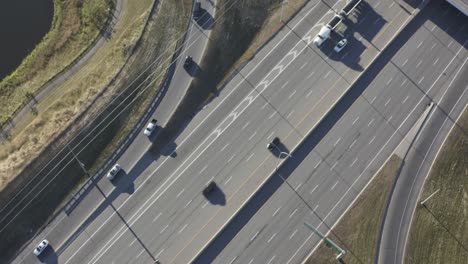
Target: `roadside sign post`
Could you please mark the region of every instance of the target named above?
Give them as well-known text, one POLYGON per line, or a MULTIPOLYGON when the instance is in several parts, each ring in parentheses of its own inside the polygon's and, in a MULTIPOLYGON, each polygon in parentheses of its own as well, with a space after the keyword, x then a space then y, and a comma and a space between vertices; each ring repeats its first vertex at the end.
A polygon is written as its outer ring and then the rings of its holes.
POLYGON ((324 235, 318 230, 312 226, 306 223, 304 223, 305 226, 311 230, 321 238, 327 246, 335 250, 338 254, 339 255, 335 258, 339 261, 341 261, 346 252, 335 243, 324 235))

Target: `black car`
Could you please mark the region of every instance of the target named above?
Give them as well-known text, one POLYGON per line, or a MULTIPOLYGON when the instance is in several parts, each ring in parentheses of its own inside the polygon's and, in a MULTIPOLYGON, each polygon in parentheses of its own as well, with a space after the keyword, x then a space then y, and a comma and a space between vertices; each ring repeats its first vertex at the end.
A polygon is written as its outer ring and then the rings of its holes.
POLYGON ((275 148, 279 148, 278 147, 280 143, 280 139, 277 137, 276 137, 272 140, 273 141, 267 144, 267 149, 272 150, 275 148))
POLYGON ((197 1, 194 6, 193 13, 193 18, 196 20, 198 20, 201 14, 201 3, 197 1))
POLYGON ((187 68, 191 67, 191 66, 193 62, 193 60, 191 56, 186 56, 186 58, 184 62, 184 67, 187 68))
POLYGON ((212 192, 216 187, 216 183, 213 181, 211 181, 205 188, 203 191, 203 194, 206 196, 212 192))

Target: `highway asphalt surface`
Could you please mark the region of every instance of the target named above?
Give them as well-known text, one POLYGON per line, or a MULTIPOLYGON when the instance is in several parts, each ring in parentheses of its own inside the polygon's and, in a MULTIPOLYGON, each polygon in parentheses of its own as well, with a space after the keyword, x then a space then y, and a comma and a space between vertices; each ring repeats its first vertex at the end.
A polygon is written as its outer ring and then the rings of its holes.
MULTIPOLYGON (((468 28, 459 25, 466 25, 466 19, 455 10, 444 5, 449 11, 440 8, 438 1, 434 1, 410 24, 389 48, 356 84, 353 91, 347 95, 284 165, 198 258, 196 263, 300 263, 318 243, 318 239, 303 223, 307 223, 317 227, 324 233, 328 232, 390 155, 423 112, 430 101, 438 103, 411 151, 418 152, 416 160, 410 164, 418 165, 427 149, 431 148, 431 154, 426 159, 432 156, 451 125, 447 122, 439 134, 439 128, 450 112, 452 121, 468 102, 466 92, 467 79, 463 74, 468 69, 464 63, 467 53, 468 28), (437 134, 437 141, 434 145, 429 141, 437 134), (286 179, 284 184, 279 175, 286 179), (451 112, 452 107, 457 110, 451 112)), ((402 197, 394 208, 405 208, 406 197, 402 197)), ((412 186, 412 177, 402 184, 408 191, 412 186)), ((413 173, 420 167, 408 165, 413 173)), ((403 231, 399 239, 404 242, 406 237, 403 231)), ((406 215, 411 216, 412 210, 408 207, 406 215)), ((417 198, 419 191, 409 193, 417 198)), ((388 234, 395 234, 395 227, 388 234)), ((423 179, 426 172, 420 170, 423 179)), ((386 263, 402 263, 399 258, 395 262, 386 263)), ((408 204, 415 203, 414 197, 408 204)))
MULTIPOLYGON (((164 263, 188 263, 241 207, 274 170, 279 159, 264 147, 273 136, 279 136, 284 144, 280 148, 285 151, 293 150, 369 64, 398 28, 397 23, 388 23, 388 28, 382 21, 401 21, 410 16, 401 11, 386 7, 392 15, 377 19, 380 12, 372 12, 375 27, 361 32, 362 38, 351 39, 348 49, 340 58, 331 52, 333 45, 330 41, 321 51, 308 45, 323 23, 329 20, 333 15, 322 1, 312 1, 236 75, 219 96, 202 111, 198 113, 184 131, 157 158, 144 152, 150 141, 141 135, 118 163, 123 164, 124 172, 114 186, 104 178, 63 223, 47 229, 52 245, 43 260, 48 262, 71 263, 147 263, 159 259, 164 263), (202 196, 201 191, 213 178, 219 187, 208 197, 202 196), (90 208, 95 208, 92 214, 88 213, 90 208)), ((355 99, 361 104, 370 103, 369 111, 378 109, 371 118, 382 135, 389 135, 407 114, 409 120, 396 130, 397 137, 390 140, 390 145, 398 143, 403 132, 407 131, 425 108, 428 98, 417 104, 413 115, 407 113, 418 101, 418 95, 432 83, 451 57, 444 53, 442 44, 433 47, 433 54, 442 55, 434 67, 426 69, 415 67, 403 73, 393 64, 382 62, 381 67, 388 72, 384 77, 393 76, 388 84, 423 75, 425 79, 415 83, 409 81, 391 91, 382 86, 364 92, 365 96, 355 99), (404 102, 395 112, 390 111, 399 101, 404 102), (407 90, 408 99, 400 90, 407 90), (392 101, 383 100, 392 95, 392 101)), ((317 133, 327 132, 328 145, 313 150, 314 155, 325 154, 321 169, 340 155, 334 148, 356 147, 368 144, 370 148, 360 159, 370 159, 378 146, 359 141, 354 142, 351 138, 358 139, 351 128, 339 141, 336 137, 344 130, 349 120, 336 123, 339 129, 319 129, 317 133)), ((334 173, 330 173, 329 178, 345 169, 341 162, 329 165, 334 173)), ((407 52, 420 59, 431 57, 410 47, 407 52)), ((371 121, 360 118, 355 121, 356 130, 364 121, 366 125, 371 121)), ((414 36, 419 42, 431 36, 423 33, 414 36)), ((358 189, 366 183, 365 177, 352 187, 358 189)), ((350 109, 346 113, 356 117, 360 111, 350 109)), ((24 262, 34 262, 35 258, 30 253, 24 262)), ((246 249, 244 257, 260 254, 255 250, 249 254, 246 249)), ((333 190, 341 190, 346 187, 336 183, 333 190)), ((361 170, 364 165, 353 164, 355 170, 361 170)), ((293 215, 303 215, 304 211, 299 208, 293 215)), ((386 147, 379 156, 389 155, 386 147)), ((436 93, 441 89, 434 87, 429 94, 436 93)), ((450 48, 457 49, 457 43, 453 43, 450 48)), ((278 190, 276 195, 283 195, 284 191, 278 190)), ((329 0, 328 5, 332 6, 336 3, 329 0)), ((374 82, 383 82, 378 76, 374 82)), ((370 82, 374 76, 370 76, 365 82, 370 82)), ((329 193, 327 188, 320 193, 329 193)), ((307 254, 307 249, 300 254, 307 254)))
MULTIPOLYGON (((455 122, 466 106, 468 101, 468 95, 466 92, 468 88, 468 66, 465 64, 468 58, 465 52, 463 64, 458 70, 458 77, 445 85, 450 85, 450 91, 436 101, 437 105, 413 146, 407 154, 388 206, 388 209, 380 240, 378 259, 379 263, 386 264, 404 263, 405 252, 408 236, 413 215, 416 207, 423 198, 419 196, 426 178, 436 157, 438 152, 449 133, 450 129, 454 126, 455 122)), ((448 10, 446 16, 452 18, 450 22, 465 26, 468 25, 468 18, 465 16, 459 16, 459 11, 448 5, 443 5, 441 9, 443 11, 448 10)), ((440 18, 433 15, 430 16, 431 8, 435 8, 439 6, 432 5, 424 12, 432 18, 439 21, 439 23, 445 22, 446 18, 440 18)), ((468 32, 464 34, 465 40, 465 44, 468 39, 468 32)), ((465 46, 465 51, 468 46, 468 42, 465 46)))

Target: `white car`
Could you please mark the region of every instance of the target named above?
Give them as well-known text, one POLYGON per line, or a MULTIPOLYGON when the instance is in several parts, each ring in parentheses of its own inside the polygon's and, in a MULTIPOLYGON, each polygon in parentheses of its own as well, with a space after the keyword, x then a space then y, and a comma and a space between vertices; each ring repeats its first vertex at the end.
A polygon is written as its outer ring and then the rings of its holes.
POLYGON ((115 164, 109 172, 108 172, 107 177, 111 182, 119 172, 121 170, 121 166, 119 164, 115 164))
POLYGON ((39 256, 49 244, 48 240, 44 239, 34 250, 35 251, 33 251, 36 256, 39 256))
POLYGON ((150 136, 156 127, 157 120, 156 119, 152 119, 150 123, 149 123, 144 131, 144 133, 146 136, 150 136))
POLYGON ((348 43, 346 38, 345 38, 341 40, 336 44, 335 48, 334 46, 334 51, 338 53, 344 48, 347 44, 348 43))

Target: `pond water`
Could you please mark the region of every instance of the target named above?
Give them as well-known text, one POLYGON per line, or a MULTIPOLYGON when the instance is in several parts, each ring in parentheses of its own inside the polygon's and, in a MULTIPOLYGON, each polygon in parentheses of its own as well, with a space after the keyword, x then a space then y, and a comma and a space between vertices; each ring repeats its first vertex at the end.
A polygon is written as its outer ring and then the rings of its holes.
POLYGON ((54 6, 53 5, 53 0, 0 0, 0 80, 7 76, 19 66, 24 58, 28 55, 41 40, 45 34, 49 31, 53 17, 54 6))

